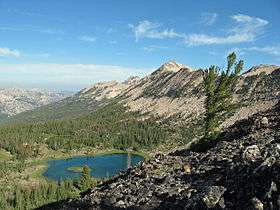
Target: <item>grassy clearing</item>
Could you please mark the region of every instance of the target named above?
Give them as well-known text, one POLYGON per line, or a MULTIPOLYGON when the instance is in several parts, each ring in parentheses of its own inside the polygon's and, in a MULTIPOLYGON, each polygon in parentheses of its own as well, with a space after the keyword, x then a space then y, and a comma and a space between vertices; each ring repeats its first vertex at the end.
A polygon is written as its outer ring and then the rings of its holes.
POLYGON ((29 177, 36 179, 40 179, 44 178, 43 174, 47 168, 47 164, 43 164, 45 165, 38 165, 34 168, 34 172, 32 174, 31 172, 31 176, 29 177))

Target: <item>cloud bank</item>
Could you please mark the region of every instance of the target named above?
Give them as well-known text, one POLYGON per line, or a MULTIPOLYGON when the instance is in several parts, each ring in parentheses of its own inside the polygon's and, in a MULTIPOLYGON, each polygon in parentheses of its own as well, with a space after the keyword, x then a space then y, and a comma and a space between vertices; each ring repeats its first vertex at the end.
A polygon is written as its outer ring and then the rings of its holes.
POLYGON ((121 66, 113 65, 80 64, 66 64, 46 63, 41 64, 0 64, 0 73, 1 75, 0 82, 3 87, 15 87, 19 85, 26 88, 43 87, 49 89, 59 89, 78 90, 91 85, 97 82, 107 80, 105 81, 114 80, 124 80, 130 76, 134 75, 137 76, 143 76, 152 71, 153 68, 133 68, 121 66))
POLYGON ((20 57, 21 53, 17 50, 13 50, 9 48, 4 47, 0 47, 0 58, 1 56, 4 57, 20 57))
POLYGON ((176 32, 175 31, 174 29, 168 29, 160 30, 161 26, 162 25, 158 23, 154 23, 147 20, 143 20, 145 21, 141 21, 136 25, 134 25, 130 24, 129 27, 133 30, 135 37, 136 43, 139 39, 144 38, 160 39, 169 38, 176 38, 182 36, 176 32))
MULTIPOLYGON (((263 32, 265 27, 269 22, 263 19, 242 14, 238 14, 230 17, 232 23, 232 27, 226 29, 226 34, 221 36, 203 33, 198 34, 194 33, 189 34, 176 32, 174 29, 162 28, 162 24, 156 23, 151 22, 147 20, 141 21, 136 25, 130 25, 135 37, 135 40, 138 41, 145 38, 156 39, 173 38, 182 39, 185 44, 191 46, 203 45, 226 44, 234 44, 238 43, 251 42, 257 40, 263 32)), ((218 15, 215 13, 208 13, 205 19, 205 23, 209 25, 213 24, 215 22, 218 15)))

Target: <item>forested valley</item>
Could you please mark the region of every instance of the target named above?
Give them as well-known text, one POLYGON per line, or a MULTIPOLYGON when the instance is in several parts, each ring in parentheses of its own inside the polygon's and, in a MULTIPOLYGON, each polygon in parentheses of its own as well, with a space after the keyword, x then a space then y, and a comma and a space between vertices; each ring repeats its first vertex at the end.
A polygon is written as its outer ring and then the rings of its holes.
POLYGON ((60 120, 53 120, 44 122, 30 123, 15 123, 0 126, 0 148, 4 156, 0 162, 0 184, 1 188, 0 193, 0 209, 31 209, 36 208, 44 204, 78 196, 80 192, 87 189, 87 187, 93 186, 100 181, 90 178, 91 181, 85 185, 81 184, 83 180, 65 180, 58 183, 41 177, 41 171, 36 174, 25 174, 27 169, 34 167, 42 162, 46 162, 44 159, 49 155, 45 153, 61 153, 65 154, 85 148, 90 151, 92 147, 104 150, 116 149, 121 151, 125 151, 130 148, 136 151, 140 151, 144 149, 149 150, 166 141, 168 132, 156 118, 141 118, 141 113, 129 112, 120 104, 116 102, 113 102, 88 115, 60 120), (42 181, 29 184, 38 176, 42 181), (20 176, 23 181, 19 181, 18 176, 20 176))

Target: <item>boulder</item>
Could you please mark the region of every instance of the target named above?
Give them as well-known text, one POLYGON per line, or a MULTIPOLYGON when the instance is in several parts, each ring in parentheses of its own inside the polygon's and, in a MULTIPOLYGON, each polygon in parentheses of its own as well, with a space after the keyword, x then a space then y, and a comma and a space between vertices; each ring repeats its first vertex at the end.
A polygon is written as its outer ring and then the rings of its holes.
POLYGON ((254 209, 257 210, 263 210, 264 209, 264 205, 263 204, 258 198, 254 197, 252 200, 252 204, 254 209))
POLYGON ((207 207, 208 208, 214 208, 217 204, 221 200, 222 196, 226 190, 227 189, 222 186, 212 186, 208 188, 205 194, 202 199, 202 200, 207 207))
POLYGON ((261 153, 259 147, 256 145, 252 145, 247 147, 246 147, 244 152, 243 153, 243 158, 245 162, 255 162, 261 159, 262 157, 261 158, 261 153))

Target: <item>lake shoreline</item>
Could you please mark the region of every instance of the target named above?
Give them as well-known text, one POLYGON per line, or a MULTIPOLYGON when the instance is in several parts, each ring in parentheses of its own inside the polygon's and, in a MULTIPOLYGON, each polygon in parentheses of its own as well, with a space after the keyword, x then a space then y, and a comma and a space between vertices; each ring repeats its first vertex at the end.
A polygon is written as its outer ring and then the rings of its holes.
MULTIPOLYGON (((44 157, 46 158, 35 160, 34 162, 32 161, 34 164, 35 165, 40 165, 38 166, 45 165, 47 168, 48 164, 48 161, 57 160, 63 160, 70 159, 76 157, 88 157, 104 155, 117 154, 125 154, 128 152, 124 150, 113 149, 109 149, 107 150, 101 150, 97 151, 93 150, 89 152, 87 151, 82 150, 76 153, 75 154, 75 150, 73 154, 65 154, 64 151, 58 151, 56 155, 57 156, 44 157)), ((146 160, 150 159, 150 154, 144 151, 132 151, 131 154, 133 155, 137 155, 143 157, 145 161, 146 160)), ((41 174, 45 173, 44 172, 43 170, 41 174)))
POLYGON ((96 155, 72 156, 74 157, 63 159, 49 160, 47 169, 43 172, 42 176, 46 178, 51 180, 58 181, 69 179, 80 179, 82 169, 86 164, 91 170, 91 176, 95 178, 102 179, 107 179, 115 176, 121 171, 126 171, 129 167, 133 167, 137 165, 137 164, 145 159, 144 157, 138 154, 129 153, 121 151, 112 153, 108 153, 108 152, 96 155))

